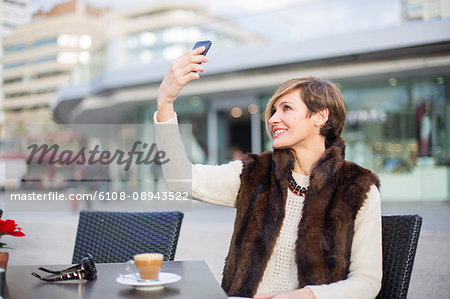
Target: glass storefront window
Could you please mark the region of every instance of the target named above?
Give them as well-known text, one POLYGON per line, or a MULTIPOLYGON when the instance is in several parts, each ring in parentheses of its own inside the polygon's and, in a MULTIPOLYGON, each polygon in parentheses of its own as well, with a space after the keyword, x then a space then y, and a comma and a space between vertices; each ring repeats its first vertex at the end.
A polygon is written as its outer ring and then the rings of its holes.
POLYGON ((392 173, 411 172, 418 162, 425 162, 440 165, 445 163, 445 125, 437 125, 445 123, 445 92, 444 85, 432 80, 425 79, 406 82, 395 86, 375 86, 371 87, 359 86, 344 88, 342 92, 346 101, 347 109, 347 122, 343 134, 347 144, 347 158, 373 170, 377 172, 387 172, 392 173))
POLYGON ((408 160, 407 153, 403 149, 407 148, 406 144, 412 142, 408 124, 408 96, 406 88, 399 86, 393 87, 389 86, 368 87, 358 86, 342 90, 347 108, 347 121, 344 129, 343 136, 347 144, 347 148, 346 155, 347 159, 355 162, 361 165, 372 169, 377 172, 384 171, 402 171, 408 168, 408 164, 404 160, 408 160), (394 170, 398 165, 398 169, 394 170))
POLYGON ((402 79, 388 78, 382 83, 370 85, 343 85, 342 91, 347 107, 347 122, 342 135, 347 144, 346 159, 357 163, 374 171, 380 176, 382 183, 382 195, 389 199, 404 200, 441 200, 447 197, 447 166, 449 162, 446 113, 448 102, 446 98, 446 84, 443 76, 426 78, 402 79))

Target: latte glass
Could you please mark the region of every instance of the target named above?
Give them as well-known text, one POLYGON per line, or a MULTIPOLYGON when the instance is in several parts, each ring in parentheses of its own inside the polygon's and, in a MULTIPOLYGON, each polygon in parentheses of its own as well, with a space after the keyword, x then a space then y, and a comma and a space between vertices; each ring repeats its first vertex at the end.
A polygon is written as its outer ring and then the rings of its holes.
POLYGON ((159 275, 162 266, 164 255, 159 253, 143 253, 134 256, 134 260, 131 260, 126 263, 126 268, 127 272, 131 274, 138 280, 148 280, 157 279, 159 275), (138 277, 137 272, 140 272, 138 277))

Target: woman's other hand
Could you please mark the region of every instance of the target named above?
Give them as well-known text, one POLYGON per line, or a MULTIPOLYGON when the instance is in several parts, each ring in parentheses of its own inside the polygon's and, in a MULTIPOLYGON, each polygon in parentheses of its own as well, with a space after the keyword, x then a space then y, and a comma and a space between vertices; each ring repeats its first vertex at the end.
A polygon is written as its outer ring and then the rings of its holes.
POLYGON ((204 55, 200 54, 204 52, 205 48, 204 46, 187 52, 186 54, 171 62, 169 69, 162 82, 159 89, 157 98, 158 110, 158 121, 163 122, 173 117, 174 116, 173 109, 173 103, 176 99, 185 85, 192 80, 200 79, 200 75, 196 72, 204 73, 204 67, 200 64, 209 61, 204 55))
POLYGON ((296 290, 282 293, 272 294, 256 295, 252 298, 257 299, 316 299, 315 295, 314 294, 311 289, 307 288, 304 288, 296 290))

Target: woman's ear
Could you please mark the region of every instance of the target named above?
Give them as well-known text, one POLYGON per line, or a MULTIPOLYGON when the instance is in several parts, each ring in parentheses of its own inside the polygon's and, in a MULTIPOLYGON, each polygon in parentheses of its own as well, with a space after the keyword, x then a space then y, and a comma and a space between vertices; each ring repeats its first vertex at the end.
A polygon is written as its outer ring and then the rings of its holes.
POLYGON ((324 109, 320 111, 319 111, 314 114, 314 124, 316 127, 320 127, 324 125, 327 122, 329 114, 329 110, 328 109, 324 109))

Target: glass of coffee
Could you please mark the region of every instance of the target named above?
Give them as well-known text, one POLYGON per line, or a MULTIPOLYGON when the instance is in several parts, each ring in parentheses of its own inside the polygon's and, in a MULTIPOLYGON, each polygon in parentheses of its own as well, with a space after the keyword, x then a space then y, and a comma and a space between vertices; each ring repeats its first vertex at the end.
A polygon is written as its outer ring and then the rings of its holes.
POLYGON ((141 253, 143 254, 138 254, 134 256, 134 260, 131 260, 126 263, 126 270, 131 274, 138 280, 147 280, 158 279, 159 275, 162 266, 164 255, 159 253, 141 253), (136 273, 139 272, 139 275, 136 273))

